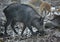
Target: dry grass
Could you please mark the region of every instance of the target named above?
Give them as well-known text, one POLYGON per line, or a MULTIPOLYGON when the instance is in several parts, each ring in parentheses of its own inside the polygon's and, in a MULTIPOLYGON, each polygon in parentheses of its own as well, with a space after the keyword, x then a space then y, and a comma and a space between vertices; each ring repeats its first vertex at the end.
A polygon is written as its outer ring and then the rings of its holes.
POLYGON ((48 12, 51 12, 51 5, 49 3, 42 1, 41 2, 40 8, 41 16, 45 10, 45 13, 46 15, 50 13, 48 12))

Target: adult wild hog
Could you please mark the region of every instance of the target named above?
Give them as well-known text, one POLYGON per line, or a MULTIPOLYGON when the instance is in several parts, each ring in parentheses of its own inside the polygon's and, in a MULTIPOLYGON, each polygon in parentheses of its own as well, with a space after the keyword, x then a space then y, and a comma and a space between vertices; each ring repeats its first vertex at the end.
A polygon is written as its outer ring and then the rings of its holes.
POLYGON ((31 6, 24 4, 13 3, 9 5, 3 10, 3 11, 6 17, 7 21, 4 26, 5 26, 5 34, 7 34, 7 30, 6 32, 7 28, 7 27, 10 23, 11 25, 11 26, 15 33, 18 34, 14 28, 14 25, 17 23, 15 22, 20 22, 24 23, 24 25, 21 35, 22 35, 26 27, 28 27, 33 35, 34 33, 31 26, 33 26, 37 28, 39 32, 42 31, 43 21, 44 17, 43 19, 31 6))

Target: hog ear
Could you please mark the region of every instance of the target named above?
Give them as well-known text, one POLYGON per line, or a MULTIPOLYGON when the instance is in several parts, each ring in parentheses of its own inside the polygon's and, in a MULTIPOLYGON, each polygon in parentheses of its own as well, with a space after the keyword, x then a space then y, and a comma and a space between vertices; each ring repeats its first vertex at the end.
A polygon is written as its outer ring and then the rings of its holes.
POLYGON ((39 19, 41 22, 41 19, 43 19, 41 16, 39 19))
POLYGON ((44 21, 44 17, 40 17, 39 21, 40 19, 40 21, 44 21))
POLYGON ((39 21, 41 26, 42 24, 43 26, 44 20, 44 18, 42 17, 40 17, 39 21))

